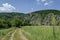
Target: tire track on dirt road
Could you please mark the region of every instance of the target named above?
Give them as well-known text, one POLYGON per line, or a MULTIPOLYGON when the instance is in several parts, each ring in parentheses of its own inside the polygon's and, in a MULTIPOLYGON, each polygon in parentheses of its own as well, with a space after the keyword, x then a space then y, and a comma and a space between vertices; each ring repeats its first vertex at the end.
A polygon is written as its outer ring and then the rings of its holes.
POLYGON ((14 34, 15 34, 17 30, 15 30, 12 34, 9 40, 14 40, 14 34))
POLYGON ((23 34, 21 29, 19 29, 19 33, 21 40, 28 40, 25 35, 24 37, 24 34, 23 34))

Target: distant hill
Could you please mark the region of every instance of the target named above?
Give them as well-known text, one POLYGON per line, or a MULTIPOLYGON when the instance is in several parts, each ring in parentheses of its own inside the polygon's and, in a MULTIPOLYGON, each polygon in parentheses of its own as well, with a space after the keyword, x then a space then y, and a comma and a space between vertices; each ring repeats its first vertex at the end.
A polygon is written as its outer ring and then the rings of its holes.
MULTIPOLYGON (((56 20, 56 21, 60 20, 60 11, 58 10, 39 10, 41 11, 37 11, 26 14, 22 13, 14 12, 0 12, 0 18, 4 16, 8 18, 9 19, 15 16, 20 18, 21 19, 30 21, 29 22, 29 24, 36 25, 52 25, 51 22, 53 14, 54 16, 56 20)), ((56 25, 57 25, 57 24, 56 23, 56 25)))
MULTIPOLYGON (((58 21, 60 19, 60 11, 59 10, 40 10, 40 11, 35 11, 35 12, 33 12, 30 15, 31 16, 31 20, 33 20, 33 24, 36 24, 36 25, 53 25, 51 24, 52 17, 54 14, 56 21, 58 21)), ((32 22, 32 21, 31 22, 32 22)))

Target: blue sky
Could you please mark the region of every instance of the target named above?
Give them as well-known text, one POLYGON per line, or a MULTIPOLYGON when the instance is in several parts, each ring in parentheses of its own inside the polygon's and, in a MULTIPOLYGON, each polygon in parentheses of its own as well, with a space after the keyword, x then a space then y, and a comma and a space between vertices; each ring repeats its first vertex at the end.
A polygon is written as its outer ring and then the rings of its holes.
POLYGON ((60 10, 60 0, 0 0, 0 12, 10 12, 14 11, 17 12, 26 13, 35 11, 39 10, 52 9, 60 10))

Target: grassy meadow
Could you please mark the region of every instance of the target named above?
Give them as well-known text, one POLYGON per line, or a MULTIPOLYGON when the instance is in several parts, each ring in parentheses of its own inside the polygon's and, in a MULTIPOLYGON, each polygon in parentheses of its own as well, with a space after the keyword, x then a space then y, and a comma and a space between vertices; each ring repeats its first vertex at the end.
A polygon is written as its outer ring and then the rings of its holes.
POLYGON ((22 30, 24 34, 29 40, 60 40, 60 27, 59 26, 56 26, 54 28, 55 35, 53 34, 53 26, 27 26, 22 28, 22 30), (55 36, 55 37, 54 37, 55 36))
POLYGON ((16 33, 15 33, 13 38, 14 40, 23 40, 21 39, 18 31, 20 31, 19 29, 21 29, 22 32, 23 34, 28 40, 60 40, 60 27, 59 26, 56 26, 54 27, 54 32, 53 32, 53 26, 25 26, 21 28, 9 28, 9 29, 3 29, 3 30, 0 30, 0 40, 2 40, 2 38, 5 38, 4 40, 10 40, 12 33, 16 30, 16 33), (17 30, 16 30, 17 29, 17 30))
POLYGON ((0 32, 0 40, 4 40, 2 39, 7 40, 8 40, 11 34, 14 32, 15 28, 10 28, 8 29, 1 29, 0 32))

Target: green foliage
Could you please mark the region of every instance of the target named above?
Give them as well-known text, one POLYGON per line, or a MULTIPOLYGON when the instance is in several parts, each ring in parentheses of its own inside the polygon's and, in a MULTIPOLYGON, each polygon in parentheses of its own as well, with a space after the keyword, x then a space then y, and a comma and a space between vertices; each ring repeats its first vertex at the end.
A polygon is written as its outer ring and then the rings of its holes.
POLYGON ((12 26, 13 27, 20 26, 20 24, 21 22, 19 18, 15 17, 13 17, 10 22, 12 26))
POLYGON ((52 17, 52 20, 51 21, 52 25, 56 25, 56 21, 55 16, 54 14, 52 17))
POLYGON ((36 26, 36 25, 39 26, 39 25, 45 25, 45 24, 48 25, 48 24, 51 25, 52 24, 52 25, 55 25, 57 23, 57 26, 59 26, 60 25, 60 21, 59 21, 60 19, 59 17, 60 17, 60 11, 57 10, 41 10, 41 11, 36 11, 29 14, 17 13, 17 12, 11 12, 9 13, 9 12, 2 12, 2 13, 0 13, 0 30, 1 28, 10 28, 10 27, 21 27, 21 26, 36 26), (55 16, 53 16, 51 17, 51 15, 48 14, 53 13, 54 15, 59 16, 57 17, 58 19, 55 18, 55 16), (51 20, 52 17, 52 20, 51 20), (58 21, 58 22, 55 21, 58 21), (44 23, 46 23, 44 24, 44 23), (59 19, 59 20, 58 20, 59 19), (48 22, 47 22, 48 21, 48 22))
POLYGON ((60 19, 57 21, 57 25, 59 25, 60 27, 60 19))
POLYGON ((0 28, 8 28, 8 25, 6 17, 2 17, 1 19, 0 17, 0 28))

